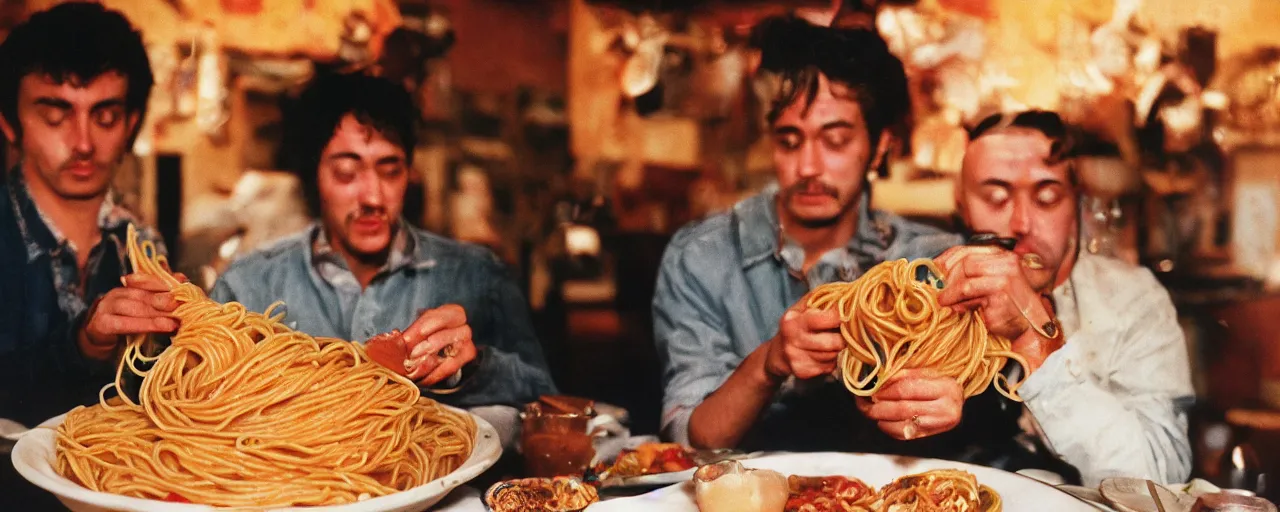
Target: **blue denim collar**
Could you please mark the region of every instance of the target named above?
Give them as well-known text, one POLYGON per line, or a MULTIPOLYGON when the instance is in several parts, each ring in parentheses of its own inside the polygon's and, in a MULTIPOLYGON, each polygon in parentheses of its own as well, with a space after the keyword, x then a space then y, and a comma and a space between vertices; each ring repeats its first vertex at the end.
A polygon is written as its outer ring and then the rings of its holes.
MULTIPOLYGON (((778 219, 776 202, 778 194, 777 184, 771 184, 760 193, 738 203, 733 209, 734 233, 742 259, 742 268, 748 268, 771 258, 784 264, 796 273, 804 260, 804 250, 787 238, 783 232, 778 219)), ((891 214, 869 209, 870 196, 868 191, 864 190, 858 204, 858 226, 855 236, 849 241, 840 257, 832 256, 846 279, 851 279, 872 264, 882 261, 896 237, 891 214)))
MULTIPOLYGON (((343 279, 343 274, 350 276, 350 270, 345 260, 331 245, 321 223, 317 222, 312 225, 309 241, 311 250, 307 252, 308 264, 317 270, 322 278, 332 284, 343 279)), ((410 231, 408 223, 399 218, 396 225, 396 232, 391 241, 391 246, 387 260, 378 274, 390 274, 411 266, 415 266, 422 261, 421 246, 410 231)))

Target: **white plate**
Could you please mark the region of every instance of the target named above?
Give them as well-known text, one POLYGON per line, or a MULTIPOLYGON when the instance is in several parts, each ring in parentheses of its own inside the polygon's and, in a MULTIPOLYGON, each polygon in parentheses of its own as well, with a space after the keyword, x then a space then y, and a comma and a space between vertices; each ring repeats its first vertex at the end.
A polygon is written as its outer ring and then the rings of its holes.
POLYGON ((677 472, 659 473, 607 480, 605 487, 607 489, 620 489, 644 487, 653 487, 664 486, 684 482, 690 480, 697 468, 677 472))
MULTIPOLYGON (((771 469, 787 475, 819 476, 840 475, 858 478, 877 489, 904 475, 936 469, 962 469, 975 475, 979 483, 995 489, 1002 497, 1005 512, 1039 511, 1072 512, 1097 511, 1094 507, 1054 488, 1030 478, 990 468, 943 460, 864 454, 824 453, 797 453, 764 457, 741 461, 749 468, 771 469)), ((641 512, 655 510, 667 512, 697 512, 690 483, 686 481, 636 497, 616 499, 597 503, 588 508, 586 512, 641 512)))
MULTIPOLYGON (((55 452, 55 429, 63 420, 65 414, 41 423, 41 428, 33 429, 19 440, 12 452, 13 464, 21 475, 34 484, 54 494, 73 512, 126 511, 130 512, 213 511, 219 508, 202 505, 182 504, 131 497, 89 490, 63 477, 54 470, 55 452)), ((301 507, 278 509, 335 512, 419 512, 439 502, 455 488, 478 476, 495 463, 500 457, 502 450, 496 431, 488 422, 475 415, 470 415, 477 425, 476 440, 471 454, 461 467, 446 476, 406 491, 349 504, 323 507, 301 507)), ((446 406, 450 410, 467 414, 466 411, 446 406)))

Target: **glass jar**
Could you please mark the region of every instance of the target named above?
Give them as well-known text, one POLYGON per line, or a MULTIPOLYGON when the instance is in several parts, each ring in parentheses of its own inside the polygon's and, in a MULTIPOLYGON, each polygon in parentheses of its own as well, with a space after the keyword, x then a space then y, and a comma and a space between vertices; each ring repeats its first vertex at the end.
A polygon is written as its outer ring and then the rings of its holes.
POLYGON ((568 408, 548 405, 544 400, 527 404, 521 416, 523 424, 521 444, 527 477, 582 476, 589 466, 595 454, 592 437, 588 433, 589 424, 595 413, 590 404, 568 408))

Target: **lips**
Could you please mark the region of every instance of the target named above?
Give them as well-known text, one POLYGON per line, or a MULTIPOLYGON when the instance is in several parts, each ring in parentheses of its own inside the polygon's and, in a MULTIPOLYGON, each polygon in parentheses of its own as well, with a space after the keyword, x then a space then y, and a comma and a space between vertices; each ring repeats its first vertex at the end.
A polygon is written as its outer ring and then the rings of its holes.
POLYGON ((365 231, 369 232, 373 231, 377 231, 383 228, 386 224, 381 217, 357 217, 352 223, 352 229, 359 231, 365 231))
POLYGON ((793 200, 799 203, 808 205, 821 204, 828 202, 834 199, 829 194, 823 193, 799 192, 792 195, 793 200))
POLYGON ((84 178, 92 177, 96 172, 96 166, 88 163, 83 164, 73 164, 65 167, 66 172, 75 177, 84 178))

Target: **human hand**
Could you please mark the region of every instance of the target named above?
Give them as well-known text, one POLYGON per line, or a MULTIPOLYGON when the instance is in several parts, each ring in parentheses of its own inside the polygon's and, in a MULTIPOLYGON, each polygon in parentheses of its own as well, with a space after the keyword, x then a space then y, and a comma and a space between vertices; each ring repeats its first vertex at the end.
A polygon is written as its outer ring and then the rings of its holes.
POLYGON ((837 312, 830 310, 807 309, 803 299, 785 313, 781 319, 777 335, 768 342, 765 370, 768 377, 776 382, 793 375, 800 379, 808 379, 832 373, 836 367, 839 353, 847 345, 839 331, 841 321, 837 312))
POLYGON ((964 400, 962 387, 956 379, 940 375, 930 370, 906 369, 895 375, 871 397, 857 397, 857 406, 866 417, 877 422, 878 427, 890 436, 900 440, 910 440, 939 434, 955 428, 961 421, 964 400))
POLYGON ((476 358, 477 349, 473 342, 471 329, 467 323, 466 313, 461 306, 451 304, 424 311, 403 334, 403 341, 407 357, 403 364, 409 378, 424 386, 430 386, 446 379, 458 372, 463 366, 476 358))
POLYGON ((179 326, 178 321, 170 315, 179 305, 167 286, 160 278, 142 274, 131 274, 123 277, 124 287, 112 289, 97 300, 86 315, 87 319, 78 338, 78 346, 86 357, 97 360, 106 360, 110 358, 125 336, 140 334, 167 334, 175 332, 179 326))
POLYGON ((938 294, 938 305, 960 311, 977 311, 990 333, 1015 341, 1035 325, 1040 326, 1052 324, 1053 318, 1038 292, 1031 287, 1022 269, 1023 259, 1013 252, 990 246, 960 246, 950 249, 934 260, 943 272, 946 285, 938 294))

